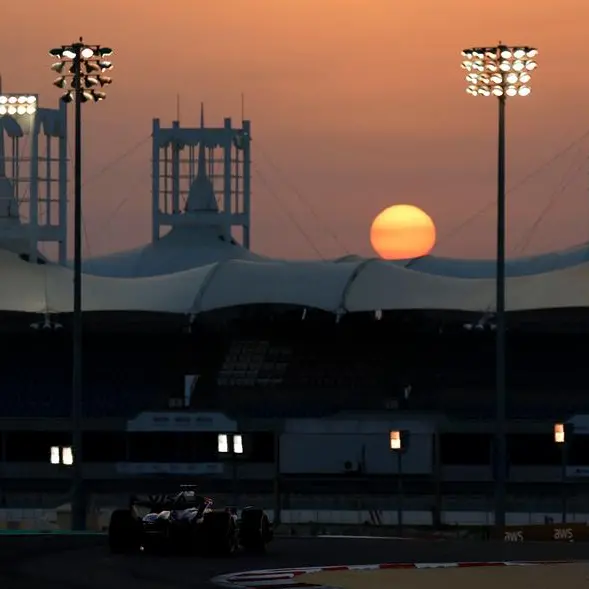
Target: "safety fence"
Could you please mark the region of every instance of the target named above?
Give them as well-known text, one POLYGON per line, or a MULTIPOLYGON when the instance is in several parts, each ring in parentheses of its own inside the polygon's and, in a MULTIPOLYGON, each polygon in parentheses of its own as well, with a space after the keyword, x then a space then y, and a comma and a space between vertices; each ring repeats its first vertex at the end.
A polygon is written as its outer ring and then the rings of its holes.
MULTIPOLYGON (((280 522, 285 525, 299 525, 318 524, 328 526, 395 526, 399 524, 399 512, 394 510, 289 510, 280 511, 280 522)), ((70 514, 69 505, 56 509, 0 509, 0 530, 51 530, 70 529, 70 514)), ((478 511, 442 511, 440 520, 442 525, 467 526, 484 526, 493 524, 493 513, 478 511)), ((549 522, 559 522, 563 519, 561 513, 517 512, 507 513, 507 524, 511 526, 540 525, 549 522)), ((402 523, 407 526, 426 526, 430 527, 434 525, 434 514, 429 511, 411 511, 402 511, 402 523)), ((107 529, 112 508, 100 508, 89 513, 87 525, 89 529, 99 531, 107 529)), ((585 523, 589 521, 589 513, 568 513, 566 523, 585 523)), ((272 509, 267 510, 270 520, 274 520, 274 513, 272 509)))

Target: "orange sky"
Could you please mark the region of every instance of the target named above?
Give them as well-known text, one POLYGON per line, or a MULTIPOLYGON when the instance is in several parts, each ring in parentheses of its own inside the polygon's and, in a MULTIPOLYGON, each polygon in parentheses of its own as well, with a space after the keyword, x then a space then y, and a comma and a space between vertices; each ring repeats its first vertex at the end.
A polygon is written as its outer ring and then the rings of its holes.
MULTIPOLYGON (((503 0, 486 5, 459 0, 255 0, 103 0, 97 4, 69 0, 28 0, 25 7, 11 1, 2 8, 0 67, 6 91, 38 92, 44 105, 58 101, 47 49, 83 37, 87 42, 113 46, 115 68, 107 102, 85 108, 85 220, 87 231, 86 257, 136 245, 149 240, 150 190, 149 136, 152 116, 169 125, 175 114, 177 92, 181 95, 181 121, 196 125, 200 100, 205 102, 207 120, 219 123, 223 116, 240 116, 240 92, 246 93, 246 114, 253 126, 254 187, 253 248, 270 255, 296 257, 334 256, 349 253, 370 254, 369 227, 376 212, 391 204, 407 202, 423 207, 438 224, 438 255, 492 256, 494 244, 495 144, 496 114, 494 100, 468 97, 460 64, 461 47, 502 42, 535 45, 540 51, 531 96, 508 104, 508 183, 513 185, 588 130, 589 58, 586 28, 589 17, 588 0, 539 0, 519 3, 503 0), (102 169, 144 138, 144 144, 129 157, 100 174, 102 169), (488 204, 487 211, 456 233, 456 227, 488 204)), ((509 252, 520 255, 589 240, 589 138, 509 195, 509 252), (543 209, 553 201, 552 209, 537 223, 543 209)))

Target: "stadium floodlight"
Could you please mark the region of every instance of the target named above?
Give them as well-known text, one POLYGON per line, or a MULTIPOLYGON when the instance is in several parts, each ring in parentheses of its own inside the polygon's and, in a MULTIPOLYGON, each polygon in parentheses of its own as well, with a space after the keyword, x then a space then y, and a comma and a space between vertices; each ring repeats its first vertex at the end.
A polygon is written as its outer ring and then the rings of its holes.
POLYGON ((466 70, 467 94, 474 96, 496 97, 498 101, 498 154, 497 177, 497 243, 496 266, 496 357, 496 431, 494 452, 495 462, 495 525, 504 527, 506 515, 507 445, 506 419, 505 336, 505 207, 506 174, 505 149, 505 111, 507 98, 528 96, 531 92, 530 85, 532 72, 537 68, 536 58, 538 49, 528 46, 508 46, 501 43, 490 47, 472 47, 462 51, 462 68, 466 70))
POLYGON ((68 62, 64 61, 60 61, 55 63, 51 66, 51 70, 55 71, 56 73, 61 74, 65 68, 68 62))
MULTIPOLYGON (((111 78, 101 83, 101 73, 113 65, 109 62, 106 68, 104 58, 112 54, 112 49, 84 43, 81 36, 77 42, 49 50, 49 55, 58 61, 51 66, 51 70, 61 75, 53 83, 64 91, 60 100, 66 103, 73 102, 75 106, 74 123, 74 264, 73 297, 73 363, 72 386, 72 434, 73 446, 72 455, 82 456, 82 267, 82 248, 81 141, 81 105, 86 102, 98 102, 106 98, 106 93, 94 89, 111 83, 111 78)), ((72 529, 84 531, 86 523, 86 513, 83 480, 82 459, 73 461, 72 500, 72 529)))
POLYGON ((73 90, 74 96, 77 91, 83 92, 83 88, 90 88, 98 85, 103 86, 112 83, 112 79, 100 75, 105 71, 112 69, 113 65, 111 61, 106 61, 102 58, 112 55, 112 49, 103 47, 99 45, 89 45, 84 43, 82 37, 78 42, 48 51, 51 56, 59 60, 51 66, 52 70, 58 73, 61 77, 53 83, 63 90, 69 85, 71 89, 66 90, 62 96, 62 101, 71 102, 71 90, 73 90))
POLYGON ((0 115, 21 116, 34 115, 37 110, 37 104, 38 98, 36 95, 22 94, 0 94, 0 115))
POLYGON ((466 92, 473 96, 491 96, 502 97, 527 96, 532 92, 529 84, 531 80, 531 73, 537 68, 537 63, 534 58, 539 54, 536 48, 522 46, 506 46, 501 44, 494 47, 481 47, 462 50, 463 59, 462 67, 468 72, 466 76, 467 86, 466 92))

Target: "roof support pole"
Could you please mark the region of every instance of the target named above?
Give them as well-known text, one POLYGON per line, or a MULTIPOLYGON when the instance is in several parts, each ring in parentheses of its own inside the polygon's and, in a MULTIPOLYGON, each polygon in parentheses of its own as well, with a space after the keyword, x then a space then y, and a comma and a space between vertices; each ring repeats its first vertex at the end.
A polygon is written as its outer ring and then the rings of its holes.
POLYGON ((232 170, 232 137, 231 133, 232 125, 230 118, 224 118, 224 125, 225 133, 223 145, 223 213, 228 230, 231 231, 231 216, 234 208, 231 201, 232 192, 231 188, 232 170))
POLYGON ((251 139, 251 126, 250 121, 242 121, 244 139, 243 146, 243 211, 247 220, 243 227, 243 245, 246 249, 250 250, 251 198, 251 147, 250 143, 251 139))
POLYGON ((29 259, 31 263, 37 263, 37 254, 39 235, 39 130, 39 119, 35 116, 32 121, 30 136, 31 146, 30 159, 29 208, 29 259))
POLYGON ((65 265, 67 258, 67 225, 68 203, 68 168, 67 145, 68 132, 67 129, 67 104, 61 100, 59 110, 60 111, 59 120, 60 127, 58 145, 59 161, 58 208, 58 212, 61 238, 59 242, 58 250, 59 264, 65 265))
POLYGON ((160 208, 160 119, 153 119, 152 128, 152 244, 159 240, 160 233, 160 222, 159 218, 160 208))
MULTIPOLYGON (((180 144, 178 139, 174 139, 171 144, 172 156, 172 214, 178 214, 181 212, 180 205, 180 144)), ((180 129, 179 121, 173 121, 172 128, 176 131, 180 129)))

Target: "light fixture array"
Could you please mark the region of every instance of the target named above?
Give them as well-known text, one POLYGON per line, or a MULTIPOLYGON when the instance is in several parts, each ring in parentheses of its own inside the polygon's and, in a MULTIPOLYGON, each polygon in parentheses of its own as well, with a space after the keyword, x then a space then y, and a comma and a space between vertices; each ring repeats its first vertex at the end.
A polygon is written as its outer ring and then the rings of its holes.
POLYGON ((21 94, 0 94, 0 116, 4 115, 17 116, 34 115, 37 110, 37 96, 21 94))
POLYGON ((511 46, 500 45, 493 47, 478 47, 462 50, 463 61, 461 67, 467 71, 466 80, 468 84, 466 91, 473 96, 494 96, 499 97, 528 96, 531 91, 529 84, 531 80, 531 74, 537 67, 537 63, 534 58, 539 54, 536 48, 525 46, 511 46))
POLYGON ((106 92, 97 88, 103 88, 113 82, 111 78, 103 74, 113 68, 113 63, 105 59, 113 53, 112 49, 98 45, 87 45, 80 37, 80 41, 71 45, 66 45, 50 50, 50 55, 58 60, 50 68, 60 76, 52 83, 57 87, 64 90, 62 97, 63 102, 71 102, 75 99, 76 91, 80 91, 80 102, 92 101, 97 102, 106 99, 106 92))

